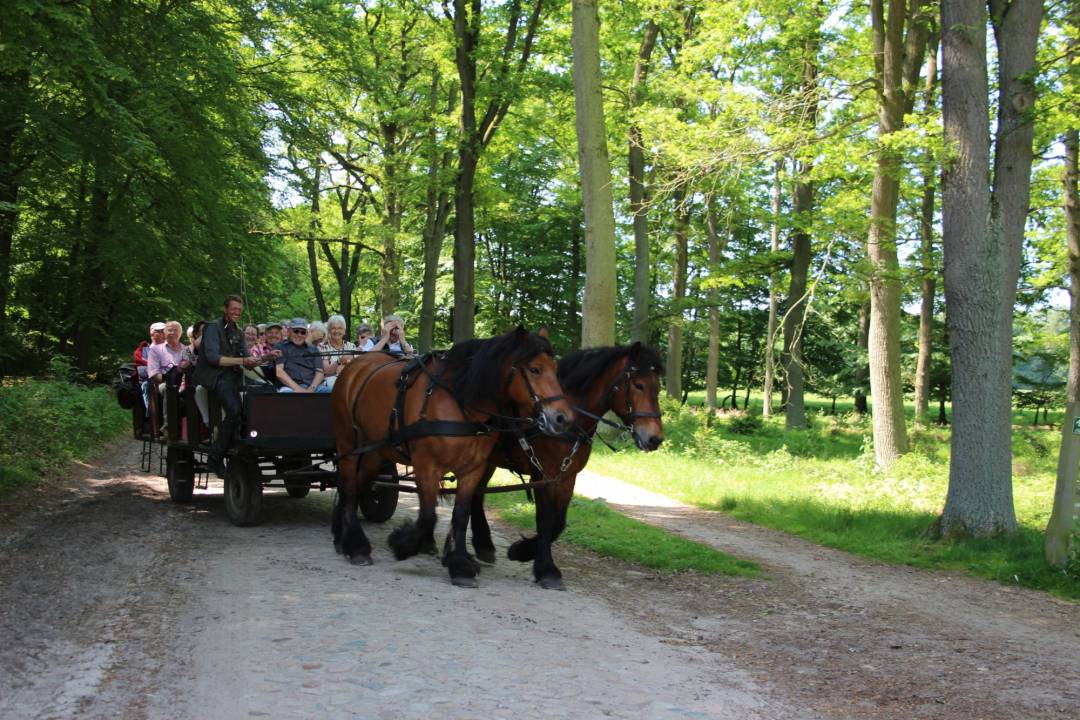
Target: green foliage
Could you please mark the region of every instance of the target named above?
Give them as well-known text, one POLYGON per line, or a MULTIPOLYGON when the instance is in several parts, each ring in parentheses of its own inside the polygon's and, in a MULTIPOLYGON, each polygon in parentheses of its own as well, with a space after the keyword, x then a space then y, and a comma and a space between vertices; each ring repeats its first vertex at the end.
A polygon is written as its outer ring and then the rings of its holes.
POLYGON ((737 435, 752 435, 760 431, 764 426, 763 422, 761 417, 750 413, 741 413, 733 416, 728 422, 728 431, 737 435))
POLYGON ((119 407, 110 391, 102 386, 86 386, 70 382, 71 367, 69 362, 57 357, 50 364, 50 380, 24 380, 0 386, 0 495, 34 482, 45 475, 59 473, 71 460, 88 458, 130 424, 130 415, 119 407))
MULTIPOLYGON (((584 547, 604 555, 668 572, 690 572, 747 576, 756 576, 760 570, 756 564, 729 556, 703 544, 682 538, 625 516, 613 510, 602 500, 589 500, 574 497, 568 511, 567 527, 559 541, 584 547)), ((505 495, 491 495, 487 506, 499 510, 502 518, 524 529, 535 528, 534 505, 515 501, 505 495)))

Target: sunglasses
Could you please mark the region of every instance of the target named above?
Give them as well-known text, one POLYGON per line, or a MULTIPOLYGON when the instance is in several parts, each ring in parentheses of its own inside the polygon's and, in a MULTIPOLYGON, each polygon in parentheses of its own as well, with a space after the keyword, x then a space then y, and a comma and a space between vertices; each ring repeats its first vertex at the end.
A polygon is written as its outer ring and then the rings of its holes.
POLYGON ((306 335, 308 331, 305 329, 293 329, 292 332, 297 334, 306 335))

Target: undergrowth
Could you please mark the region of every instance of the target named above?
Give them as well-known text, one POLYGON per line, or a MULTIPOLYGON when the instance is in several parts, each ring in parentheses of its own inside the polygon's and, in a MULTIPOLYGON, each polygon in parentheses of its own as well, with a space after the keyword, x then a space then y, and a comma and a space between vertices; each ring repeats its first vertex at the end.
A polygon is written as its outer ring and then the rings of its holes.
POLYGON ((0 388, 0 496, 18 487, 36 482, 45 475, 59 472, 72 460, 85 459, 100 449, 102 443, 115 437, 130 423, 130 415, 119 407, 111 391, 104 386, 86 386, 73 381, 73 372, 69 362, 61 357, 55 357, 50 361, 48 377, 42 379, 29 378, 7 381, 0 388))

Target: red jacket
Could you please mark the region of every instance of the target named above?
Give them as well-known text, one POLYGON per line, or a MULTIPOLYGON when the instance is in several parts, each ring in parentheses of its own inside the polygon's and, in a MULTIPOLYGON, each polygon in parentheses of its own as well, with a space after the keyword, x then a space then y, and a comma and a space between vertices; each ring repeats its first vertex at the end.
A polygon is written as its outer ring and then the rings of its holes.
POLYGON ((147 366, 147 355, 149 351, 149 345, 148 341, 144 340, 134 349, 133 359, 137 366, 147 366))

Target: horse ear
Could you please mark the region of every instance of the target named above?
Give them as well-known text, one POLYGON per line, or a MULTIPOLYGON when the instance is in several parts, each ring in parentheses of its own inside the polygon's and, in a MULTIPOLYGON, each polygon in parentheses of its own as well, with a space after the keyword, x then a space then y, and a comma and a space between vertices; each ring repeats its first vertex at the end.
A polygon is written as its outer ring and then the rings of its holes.
POLYGON ((641 341, 637 341, 633 343, 630 349, 629 356, 631 360, 636 362, 640 356, 642 348, 643 347, 641 341))
POLYGON ((538 330, 537 335, 546 339, 549 339, 548 331, 546 327, 543 327, 538 330))

